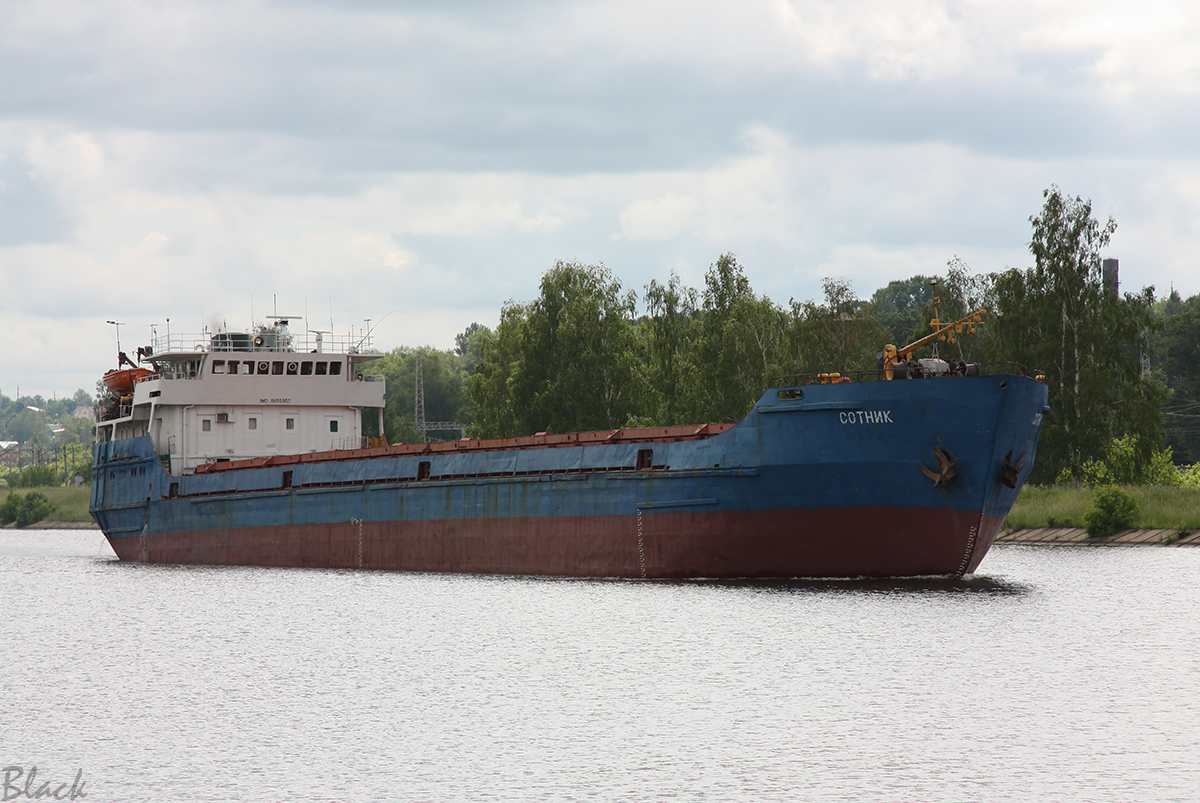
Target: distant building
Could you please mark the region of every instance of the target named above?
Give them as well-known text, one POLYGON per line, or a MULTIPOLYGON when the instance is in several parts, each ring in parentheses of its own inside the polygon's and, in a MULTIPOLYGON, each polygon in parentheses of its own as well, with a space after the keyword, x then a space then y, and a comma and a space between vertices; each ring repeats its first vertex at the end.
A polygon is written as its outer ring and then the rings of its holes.
POLYGON ((84 419, 95 422, 95 409, 89 406, 82 406, 82 405, 75 408, 74 417, 84 419))

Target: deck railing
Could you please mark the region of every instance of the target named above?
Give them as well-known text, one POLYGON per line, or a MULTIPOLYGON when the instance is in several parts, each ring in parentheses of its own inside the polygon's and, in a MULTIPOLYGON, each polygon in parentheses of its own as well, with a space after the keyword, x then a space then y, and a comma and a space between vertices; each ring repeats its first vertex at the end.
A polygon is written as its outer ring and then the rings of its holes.
MULTIPOLYGON (((252 333, 239 333, 217 332, 159 334, 152 339, 150 347, 151 354, 190 352, 220 352, 305 353, 354 354, 365 349, 362 337, 321 333, 319 342, 316 334, 298 330, 294 332, 271 331, 252 333)), ((142 356, 149 356, 142 350, 142 356)))
POLYGON ((117 403, 102 407, 96 407, 97 420, 102 421, 108 421, 128 417, 132 411, 132 404, 117 403))

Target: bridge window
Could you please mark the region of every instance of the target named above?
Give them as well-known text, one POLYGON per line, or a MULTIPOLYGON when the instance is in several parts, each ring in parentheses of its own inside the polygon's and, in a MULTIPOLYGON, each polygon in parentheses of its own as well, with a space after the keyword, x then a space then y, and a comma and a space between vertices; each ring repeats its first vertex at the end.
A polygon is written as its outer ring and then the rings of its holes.
POLYGON ((271 368, 271 375, 284 375, 284 361, 273 361, 271 368))
POLYGON ((213 360, 211 370, 212 374, 225 374, 225 360, 213 360))
POLYGON ((341 374, 342 364, 339 362, 331 362, 329 366, 329 372, 331 376, 336 376, 341 374))
POLYGON ((300 375, 307 376, 312 375, 313 371, 313 363, 310 361, 303 361, 300 365, 300 375))
POLYGON ((298 363, 294 362, 288 362, 287 367, 286 373, 290 376, 294 376, 298 374, 299 367, 298 363))
POLYGON ((318 361, 315 365, 316 370, 315 371, 316 375, 327 375, 327 363, 322 361, 318 361))

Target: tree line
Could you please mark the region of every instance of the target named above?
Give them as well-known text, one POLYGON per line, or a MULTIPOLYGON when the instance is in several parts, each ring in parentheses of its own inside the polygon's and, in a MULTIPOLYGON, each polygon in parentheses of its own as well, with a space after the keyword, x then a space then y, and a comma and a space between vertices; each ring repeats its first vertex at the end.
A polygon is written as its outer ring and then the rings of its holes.
POLYGON ((68 443, 91 443, 90 424, 86 419, 76 419, 74 415, 77 408, 92 408, 95 400, 86 390, 80 389, 73 396, 48 400, 39 395, 26 395, 14 400, 0 393, 0 441, 14 441, 22 443, 36 441, 48 446, 59 446, 68 443))
POLYGON ((80 389, 71 397, 47 400, 39 395, 12 399, 0 394, 0 477, 11 487, 33 487, 64 484, 77 475, 85 482, 90 481, 91 448, 94 438, 93 420, 74 416, 78 408, 93 408, 94 399, 87 391, 80 389))
POLYGON ((373 367, 387 378, 389 389, 384 425, 391 440, 415 439, 414 399, 398 388, 414 388, 416 353, 422 356, 426 420, 461 420, 475 437, 511 437, 545 431, 562 432, 739 420, 774 376, 827 368, 832 364, 870 365, 887 332, 846 283, 826 280, 824 301, 790 302, 786 308, 754 292, 734 254, 722 254, 708 270, 703 290, 685 287, 674 274, 664 283, 653 281, 644 289, 645 313, 637 312, 638 299, 607 267, 559 260, 541 279, 539 297, 529 302, 506 302, 496 331, 475 323, 459 336, 454 350, 398 348, 388 353, 373 367))
MULTIPOLYGON (((1030 218, 1032 267, 977 274, 956 257, 939 273, 893 281, 864 300, 843 280, 825 279, 822 300, 777 302, 755 292, 734 253, 721 254, 707 270, 703 288, 685 287, 676 275, 646 285, 639 297, 605 266, 560 260, 541 278, 536 299, 504 304, 496 330, 472 324, 451 351, 422 350, 427 420, 461 420, 474 438, 740 420, 776 376, 873 368, 885 343, 901 345, 930 333, 934 292, 940 297, 939 318, 952 321, 982 307, 989 311, 978 334, 941 347, 941 356, 982 363, 1011 361, 1046 374, 1051 399, 1033 479, 1039 482, 1094 479, 1110 458, 1132 483, 1160 478, 1163 461, 1200 462, 1200 345, 1200 297, 1156 300, 1153 286, 1122 294, 1104 283, 1101 255, 1117 227, 1114 220, 1098 221, 1089 202, 1052 187, 1045 191, 1043 208, 1030 218)), ((416 349, 399 348, 379 363, 390 384, 386 429, 391 440, 416 441, 412 399, 403 389, 413 387, 416 349)))

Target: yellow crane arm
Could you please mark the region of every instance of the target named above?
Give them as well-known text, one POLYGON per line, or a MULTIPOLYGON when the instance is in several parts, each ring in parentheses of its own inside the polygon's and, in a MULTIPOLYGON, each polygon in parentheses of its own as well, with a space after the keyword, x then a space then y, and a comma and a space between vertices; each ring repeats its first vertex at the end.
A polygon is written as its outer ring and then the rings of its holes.
MULTIPOLYGON (((983 325, 982 316, 987 313, 985 309, 982 308, 957 321, 942 325, 938 320, 931 321, 935 328, 932 333, 898 349, 894 344, 885 345, 883 359, 883 367, 886 379, 891 380, 893 376, 893 367, 909 357, 915 350, 937 339, 945 340, 953 332, 962 332, 965 326, 969 332, 974 335, 976 327, 983 325)), ((955 342, 951 335, 950 342, 955 342)))

